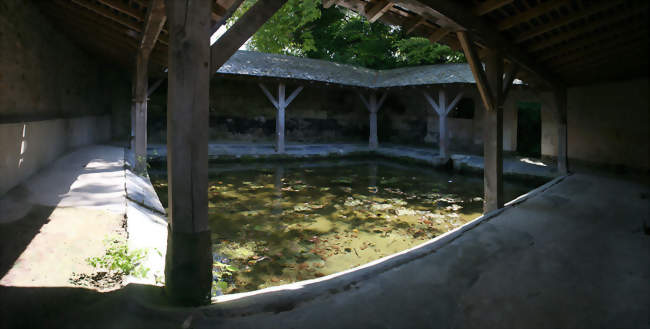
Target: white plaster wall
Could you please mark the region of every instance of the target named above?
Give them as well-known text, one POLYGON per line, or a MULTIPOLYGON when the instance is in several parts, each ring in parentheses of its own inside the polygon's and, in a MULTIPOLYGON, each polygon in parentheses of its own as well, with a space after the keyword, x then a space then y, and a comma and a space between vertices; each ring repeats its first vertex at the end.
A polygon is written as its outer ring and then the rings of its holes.
POLYGON ((505 151, 516 151, 517 145, 518 110, 517 105, 520 102, 536 102, 541 104, 541 108, 540 112, 541 118, 541 152, 542 156, 557 156, 557 120, 555 104, 551 93, 545 92, 538 92, 524 87, 511 90, 504 105, 504 139, 503 143, 505 151))
POLYGON ((607 83, 595 85, 570 88, 568 92, 568 154, 570 160, 581 160, 586 162, 613 165, 622 165, 635 168, 646 169, 650 168, 649 145, 650 136, 649 129, 650 122, 648 94, 649 90, 648 78, 607 83))
POLYGON ((17 123, 0 124, 0 195, 4 194, 12 188, 69 150, 80 146, 108 141, 111 137, 111 125, 110 116, 93 116, 65 119, 58 119, 17 123))

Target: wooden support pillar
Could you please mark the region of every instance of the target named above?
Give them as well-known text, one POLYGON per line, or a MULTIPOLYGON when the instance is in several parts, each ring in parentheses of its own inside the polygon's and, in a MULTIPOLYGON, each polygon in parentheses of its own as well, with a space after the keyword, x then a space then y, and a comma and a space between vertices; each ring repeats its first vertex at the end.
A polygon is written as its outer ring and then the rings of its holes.
POLYGON ((147 168, 147 116, 148 76, 147 72, 148 64, 148 54, 141 50, 139 50, 137 55, 136 64, 135 97, 134 105, 135 115, 135 139, 134 143, 135 165, 135 171, 140 174, 145 173, 147 168))
POLYGON ((157 41, 166 19, 164 0, 150 0, 145 18, 141 39, 138 45, 138 49, 136 57, 135 82, 134 119, 135 132, 134 137, 135 171, 138 173, 146 173, 147 167, 147 102, 149 93, 148 90, 148 70, 149 58, 157 41))
POLYGON ((558 130, 557 160, 557 168, 559 173, 563 174, 567 174, 569 169, 568 166, 567 133, 567 89, 557 89, 554 93, 555 100, 558 130))
POLYGON ((169 51, 167 125, 168 206, 169 227, 165 273, 166 292, 175 302, 186 305, 197 305, 209 302, 212 280, 212 251, 210 231, 208 223, 208 136, 209 111, 210 17, 212 0, 183 1, 169 0, 166 4, 170 40, 169 51))
POLYGON ((471 38, 466 31, 458 31, 457 35, 471 69, 486 110, 484 118, 484 212, 492 211, 503 207, 504 203, 503 186, 503 105, 510 87, 518 72, 518 66, 513 64, 509 68, 504 82, 504 60, 502 52, 495 50, 488 50, 485 59, 485 71, 481 64, 471 38))
POLYGON ((369 149, 376 149, 378 146, 377 119, 377 113, 383 104, 387 96, 387 93, 382 94, 381 98, 378 101, 377 94, 373 92, 369 95, 367 100, 361 93, 359 95, 362 101, 368 110, 369 112, 369 149))
POLYGON ((494 51, 489 53, 486 59, 486 72, 487 80, 491 90, 494 108, 485 112, 484 118, 484 211, 487 212, 501 208, 504 204, 503 181, 503 105, 504 101, 502 93, 503 59, 499 52, 494 51))
POLYGON ((456 106, 463 96, 463 92, 459 92, 453 100, 449 103, 447 103, 446 91, 444 89, 440 89, 438 93, 438 103, 425 91, 422 92, 430 105, 438 115, 439 131, 439 156, 445 158, 449 158, 448 149, 447 119, 449 112, 456 106))
POLYGON ((285 94, 286 87, 284 83, 279 83, 277 100, 263 84, 259 84, 261 89, 277 110, 276 119, 276 152, 282 154, 286 152, 285 145, 285 112, 286 108, 295 98, 299 94, 303 88, 302 86, 297 87, 288 98, 285 98, 285 94))
POLYGON ((136 99, 136 87, 137 65, 137 60, 136 65, 133 69, 133 73, 131 82, 132 96, 131 102, 130 119, 130 128, 129 143, 129 147, 133 152, 135 149, 135 140, 136 118, 136 105, 135 107, 136 99))

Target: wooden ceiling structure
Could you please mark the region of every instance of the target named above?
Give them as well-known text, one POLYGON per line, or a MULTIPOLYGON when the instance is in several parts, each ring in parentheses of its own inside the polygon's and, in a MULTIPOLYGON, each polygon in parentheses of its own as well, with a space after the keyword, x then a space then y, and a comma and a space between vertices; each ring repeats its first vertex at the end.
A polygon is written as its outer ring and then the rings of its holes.
POLYGON ((468 31, 479 48, 478 54, 481 58, 488 48, 501 50, 509 62, 518 64, 522 69, 518 77, 541 88, 583 84, 631 77, 648 76, 648 47, 650 40, 648 29, 648 2, 643 0, 421 0, 324 0, 324 6, 338 5, 352 10, 366 17, 371 21, 379 20, 391 25, 401 26, 409 35, 425 37, 432 41, 449 45, 453 49, 462 50, 456 31, 468 31))
MULTIPOLYGON (((509 63, 515 63, 521 68, 517 77, 542 89, 558 86, 575 85, 628 77, 647 76, 649 35, 648 30, 648 4, 645 0, 386 0, 323 0, 324 7, 336 5, 350 9, 374 21, 402 27, 409 35, 425 37, 432 41, 449 45, 453 49, 462 50, 456 31, 468 31, 478 48, 478 56, 482 57, 487 49, 501 49, 509 63)), ((92 53, 131 68, 140 42, 149 0, 53 0, 39 2, 43 12, 52 18, 61 29, 92 53)), ((164 75, 163 69, 167 63, 168 34, 164 26, 150 57, 150 76, 164 75)), ((212 19, 215 24, 234 10, 242 0, 218 0, 213 3, 212 19)))
MULTIPOLYGON (((146 17, 148 9, 152 2, 151 0, 50 0, 37 2, 42 12, 52 20, 65 33, 93 55, 120 65, 128 69, 133 69, 136 56, 144 35, 146 17)), ((165 76, 164 69, 167 65, 169 39, 166 22, 155 42, 149 61, 149 76, 165 76)), ((211 23, 214 30, 241 4, 242 0, 217 0, 213 2, 211 23)))

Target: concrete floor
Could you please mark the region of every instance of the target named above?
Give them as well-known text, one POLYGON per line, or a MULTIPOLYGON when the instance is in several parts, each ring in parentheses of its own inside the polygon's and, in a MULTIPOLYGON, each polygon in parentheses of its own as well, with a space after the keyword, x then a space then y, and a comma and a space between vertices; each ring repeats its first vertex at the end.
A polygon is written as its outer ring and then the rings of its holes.
POLYGON ((68 280, 75 273, 90 273, 94 269, 84 261, 87 257, 101 256, 105 250, 103 240, 109 236, 124 235, 123 223, 125 211, 125 202, 123 158, 124 152, 122 148, 106 146, 93 146, 79 149, 62 157, 10 191, 0 199, 0 285, 32 287, 50 287, 73 286, 68 280))
POLYGON ((527 328, 650 327, 650 236, 645 226, 649 224, 649 185, 630 180, 587 174, 573 174, 527 199, 508 207, 458 236, 443 243, 430 243, 414 250, 348 273, 311 282, 273 289, 200 308, 177 308, 166 305, 162 288, 132 284, 123 289, 107 293, 78 288, 34 286, 26 287, 0 285, 0 327, 23 327, 208 328, 220 327, 243 328, 409 328, 438 327, 527 328))

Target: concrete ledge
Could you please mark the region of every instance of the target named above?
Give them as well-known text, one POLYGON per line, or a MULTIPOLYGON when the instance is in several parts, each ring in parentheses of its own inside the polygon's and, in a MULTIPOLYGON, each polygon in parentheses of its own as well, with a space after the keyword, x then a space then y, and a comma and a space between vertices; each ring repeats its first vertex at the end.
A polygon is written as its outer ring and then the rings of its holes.
MULTIPOLYGON (((367 145, 346 143, 336 144, 291 144, 286 147, 286 153, 282 154, 276 153, 273 144, 265 143, 210 143, 209 148, 209 159, 214 162, 238 162, 250 160, 273 160, 310 159, 375 155, 402 161, 406 161, 438 167, 445 167, 451 164, 456 171, 483 174, 483 158, 475 155, 455 154, 448 159, 440 157, 437 149, 388 144, 382 144, 376 149, 370 149, 367 145)), ((531 177, 554 178, 558 175, 555 165, 551 162, 535 159, 516 157, 505 157, 504 162, 504 175, 512 177, 531 177)), ((148 156, 151 161, 163 162, 166 157, 166 146, 159 144, 151 144, 148 150, 148 156)))
POLYGON ((128 240, 129 248, 147 250, 147 257, 143 264, 150 271, 145 278, 137 278, 130 276, 125 280, 129 283, 152 284, 161 284, 164 280, 165 257, 167 242, 167 222, 166 213, 148 177, 135 174, 132 170, 133 153, 125 148, 124 185, 126 196, 126 209, 128 240))

